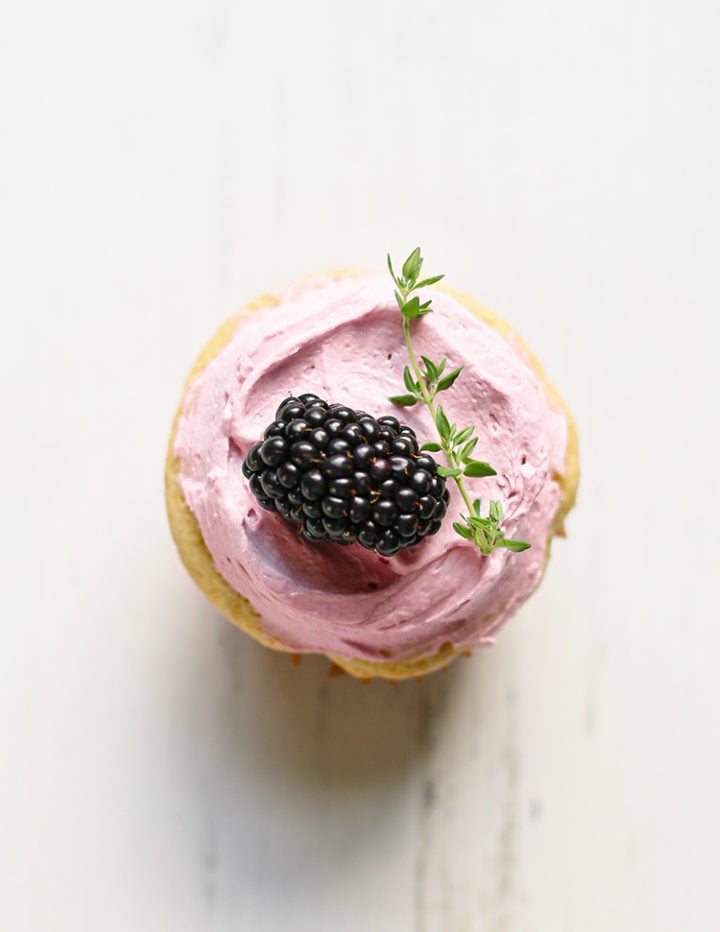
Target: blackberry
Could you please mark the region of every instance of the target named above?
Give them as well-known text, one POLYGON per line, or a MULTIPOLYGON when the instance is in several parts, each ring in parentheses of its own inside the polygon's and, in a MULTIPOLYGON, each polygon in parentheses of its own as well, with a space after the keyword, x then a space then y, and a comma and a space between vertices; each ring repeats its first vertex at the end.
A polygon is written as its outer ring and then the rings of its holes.
POLYGON ((355 543, 389 557, 405 547, 413 546, 439 530, 449 502, 449 492, 433 458, 426 453, 420 453, 415 432, 391 416, 376 418, 342 404, 330 404, 312 393, 284 399, 263 436, 249 451, 241 467, 259 504, 297 526, 304 539, 313 542, 333 541, 346 546, 355 543))

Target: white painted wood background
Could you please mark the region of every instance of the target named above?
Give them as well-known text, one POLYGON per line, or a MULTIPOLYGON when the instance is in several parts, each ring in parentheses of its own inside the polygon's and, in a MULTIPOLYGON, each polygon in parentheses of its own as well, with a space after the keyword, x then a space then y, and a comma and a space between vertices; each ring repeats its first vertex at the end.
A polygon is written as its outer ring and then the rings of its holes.
POLYGON ((720 16, 716 2, 494 2, 230 2, 226 0, 5 0, 0 8, 0 222, 2 558, 0 838, 0 927, 4 930, 189 930, 434 932, 621 932, 718 929, 720 612, 718 608, 718 300, 720 16), (381 261, 418 244, 452 283, 481 297, 518 326, 576 412, 581 434, 583 477, 579 502, 541 590, 505 630, 497 646, 423 682, 397 686, 328 678, 325 661, 307 658, 298 669, 235 632, 198 595, 175 555, 164 517, 162 473, 166 435, 187 367, 218 322, 255 293, 321 267, 381 261))

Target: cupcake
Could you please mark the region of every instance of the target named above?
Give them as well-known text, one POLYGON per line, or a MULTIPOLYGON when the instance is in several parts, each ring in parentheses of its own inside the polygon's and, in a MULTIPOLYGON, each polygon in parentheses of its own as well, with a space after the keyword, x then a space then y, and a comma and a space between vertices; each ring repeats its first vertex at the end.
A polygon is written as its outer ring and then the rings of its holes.
POLYGON ((171 432, 165 478, 169 523, 181 557, 194 581, 221 613, 265 646, 293 654, 322 653, 340 669, 363 679, 377 676, 393 680, 421 676, 495 639, 498 630, 538 586, 547 564, 554 535, 564 535, 564 520, 574 502, 578 479, 577 439, 572 418, 537 361, 506 322, 473 299, 441 285, 439 276, 422 280, 420 251, 416 249, 398 272, 352 269, 314 276, 255 300, 221 326, 192 367, 171 432))

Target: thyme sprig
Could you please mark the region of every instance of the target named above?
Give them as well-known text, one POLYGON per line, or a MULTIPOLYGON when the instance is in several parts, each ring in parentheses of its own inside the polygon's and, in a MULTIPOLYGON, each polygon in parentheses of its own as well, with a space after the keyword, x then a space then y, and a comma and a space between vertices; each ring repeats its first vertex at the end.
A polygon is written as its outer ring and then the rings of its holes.
POLYGON ((474 426, 460 428, 449 419, 441 404, 436 403, 437 396, 451 387, 462 372, 462 366, 447 372, 448 361, 445 357, 438 363, 421 354, 422 368, 412 342, 410 323, 433 311, 430 298, 424 301, 414 292, 437 283, 445 276, 441 275, 420 279, 423 260, 419 246, 404 261, 400 275, 396 276, 389 253, 387 257, 388 269, 395 285, 395 296, 403 318, 403 329, 410 364, 404 367, 403 378, 405 393, 390 397, 391 401, 402 406, 412 406, 421 402, 428 407, 438 432, 440 442, 427 442, 420 448, 424 451, 443 452, 447 458, 448 466, 438 466, 438 475, 454 479, 467 509, 467 514, 460 514, 461 522, 453 522, 453 529, 464 539, 472 540, 484 556, 499 547, 518 553, 532 546, 526 542, 505 538, 502 527, 503 509, 500 501, 490 501, 488 517, 481 517, 481 499, 471 500, 463 479, 496 475, 496 471, 486 462, 472 458, 478 441, 474 426))

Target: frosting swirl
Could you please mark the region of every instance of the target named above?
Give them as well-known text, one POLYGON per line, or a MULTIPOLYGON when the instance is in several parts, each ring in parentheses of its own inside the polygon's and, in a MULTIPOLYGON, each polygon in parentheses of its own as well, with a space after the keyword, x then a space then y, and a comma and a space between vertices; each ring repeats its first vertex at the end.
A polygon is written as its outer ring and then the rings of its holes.
MULTIPOLYGON (((492 642, 496 630, 535 589, 542 575, 550 530, 562 496, 556 478, 564 474, 568 427, 563 411, 552 406, 543 384, 522 351, 442 291, 432 291, 433 312, 412 330, 417 351, 465 368, 443 402, 458 425, 475 424, 479 440, 476 454, 498 470, 495 477, 467 480, 472 496, 503 501, 506 535, 530 541, 532 549, 515 555, 501 549, 484 558, 452 529, 463 502, 452 481, 450 507, 439 533, 389 559, 356 545, 312 544, 299 537, 294 527, 258 506, 241 471, 243 457, 273 419, 275 409, 286 395, 307 392, 379 415, 397 412, 387 398, 401 386, 405 350, 399 313, 386 274, 368 273, 360 277, 322 276, 279 291, 276 306, 254 312, 241 321, 232 339, 188 389, 173 449, 180 462, 180 485, 219 573, 255 607, 265 632, 290 651, 327 653, 372 661, 395 660, 434 654, 445 643, 468 648, 492 642)), ((436 439, 435 428, 424 405, 401 411, 400 419, 414 428, 420 441, 436 439)))

